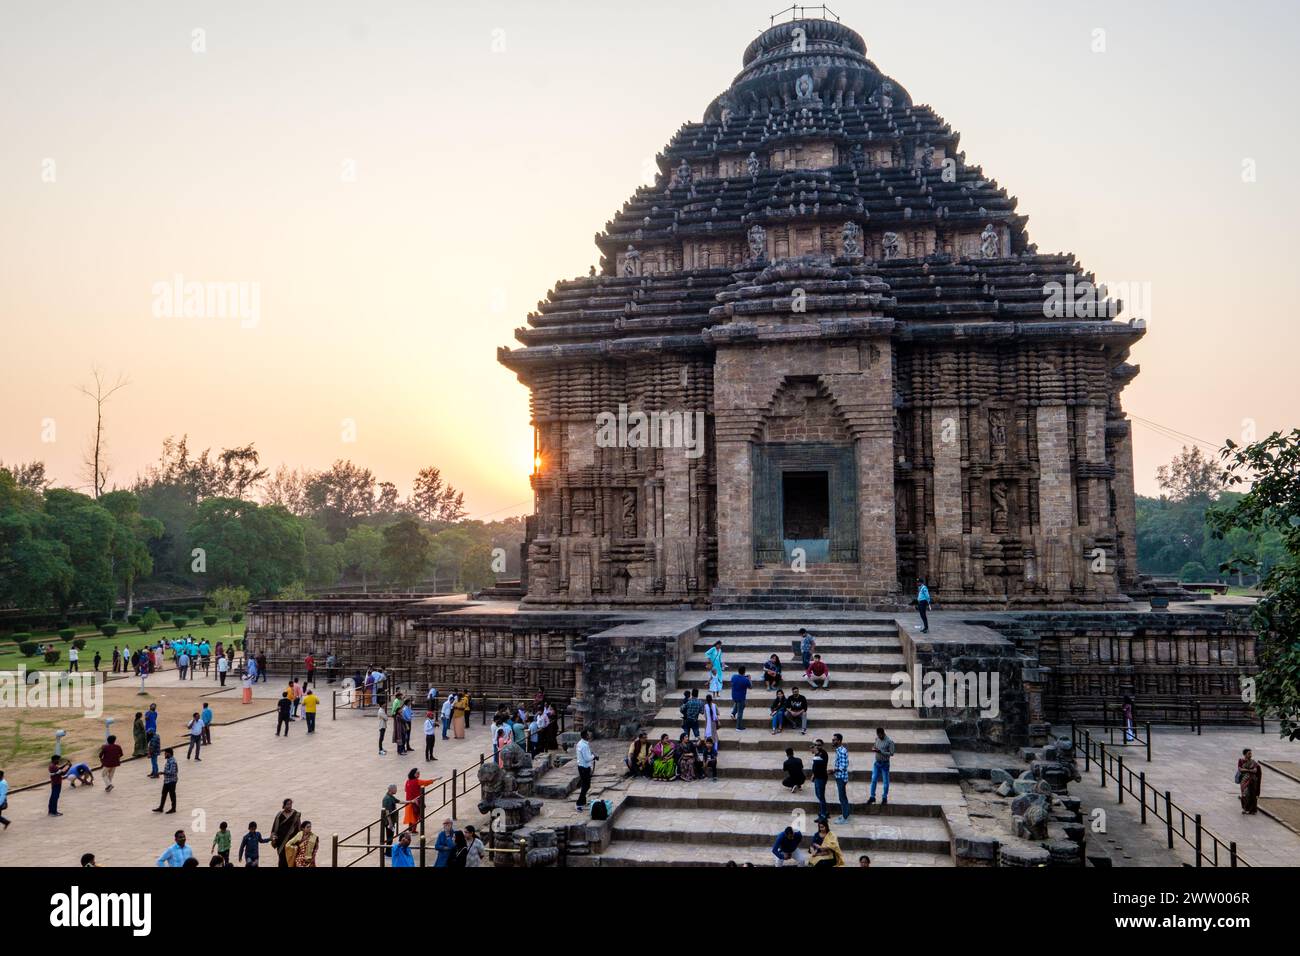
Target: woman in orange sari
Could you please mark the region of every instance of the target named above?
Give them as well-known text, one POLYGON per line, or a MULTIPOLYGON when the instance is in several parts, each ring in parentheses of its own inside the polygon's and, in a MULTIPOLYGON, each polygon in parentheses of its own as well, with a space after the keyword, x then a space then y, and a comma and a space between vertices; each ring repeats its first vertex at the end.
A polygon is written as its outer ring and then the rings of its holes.
POLYGON ((423 788, 432 784, 436 779, 421 779, 418 775, 418 768, 412 768, 408 775, 405 787, 406 806, 403 821, 407 827, 418 826, 423 814, 424 801, 423 788))

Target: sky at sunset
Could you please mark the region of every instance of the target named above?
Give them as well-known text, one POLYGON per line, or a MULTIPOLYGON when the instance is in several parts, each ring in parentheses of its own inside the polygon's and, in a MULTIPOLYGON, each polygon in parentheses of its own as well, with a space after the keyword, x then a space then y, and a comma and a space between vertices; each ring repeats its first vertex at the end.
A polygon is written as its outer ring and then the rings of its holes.
MULTIPOLYGON (((0 7, 0 461, 43 460, 58 483, 79 484, 94 406, 76 391, 96 367, 130 382, 107 406, 112 481, 124 485, 158 457, 165 436, 187 434, 194 449, 256 443, 265 464, 319 468, 348 457, 407 491, 418 469, 434 463, 464 493, 471 518, 530 512, 528 394, 495 356, 557 279, 583 275, 598 258, 592 237, 648 176, 654 154, 735 77, 745 48, 780 2, 499 2, 77 2, 6 0, 0 7), (243 283, 256 316, 195 319, 158 298, 180 275, 187 281, 243 283)), ((1103 281, 1149 289, 1148 334, 1130 359, 1143 370, 1124 395, 1129 414, 1212 443, 1300 425, 1300 323, 1295 315, 1300 237, 1297 2, 977 2, 839 3, 830 6, 866 39, 870 59, 960 131, 967 158, 1017 197, 1041 252, 1071 251, 1103 281)), ((1179 450, 1179 440, 1139 422, 1134 428, 1138 492, 1155 494, 1154 470, 1179 450)))

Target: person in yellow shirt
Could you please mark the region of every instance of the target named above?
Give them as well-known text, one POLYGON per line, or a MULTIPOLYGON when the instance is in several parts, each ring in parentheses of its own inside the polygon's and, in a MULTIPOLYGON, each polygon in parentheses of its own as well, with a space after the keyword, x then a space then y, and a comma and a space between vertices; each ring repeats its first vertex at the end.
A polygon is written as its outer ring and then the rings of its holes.
POLYGON ((304 689, 306 691, 302 701, 303 710, 306 718, 307 730, 308 735, 314 733, 316 716, 319 705, 319 700, 314 691, 305 686, 304 689))
POLYGON ((459 695, 453 707, 453 716, 452 721, 454 739, 464 739, 466 726, 470 709, 470 697, 468 693, 459 695))
POLYGON ((822 818, 817 821, 817 835, 814 839, 811 854, 811 866, 822 866, 841 867, 845 866, 845 860, 837 836, 832 833, 826 820, 822 818))

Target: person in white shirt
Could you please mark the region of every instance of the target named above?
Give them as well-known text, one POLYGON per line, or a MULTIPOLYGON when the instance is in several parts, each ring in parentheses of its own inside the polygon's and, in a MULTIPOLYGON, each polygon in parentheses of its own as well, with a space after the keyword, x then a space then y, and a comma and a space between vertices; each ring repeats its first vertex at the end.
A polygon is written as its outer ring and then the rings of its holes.
POLYGON ((441 735, 444 740, 448 740, 448 733, 451 723, 454 705, 456 698, 456 693, 454 691, 449 693, 440 711, 441 723, 441 735))
POLYGON ((75 645, 69 648, 69 672, 75 671, 79 673, 79 652, 75 645))
POLYGON ((486 856, 485 846, 478 836, 476 828, 471 825, 464 828, 464 834, 467 845, 465 867, 482 867, 486 856))
POLYGON ((434 756, 434 748, 436 740, 437 727, 434 711, 431 709, 426 712, 426 718, 424 722, 425 744, 425 761, 433 761, 438 759, 434 756))
POLYGON ((378 755, 382 756, 386 755, 383 745, 388 723, 388 716, 382 706, 377 709, 377 714, 380 726, 379 727, 378 755))
POLYGON ((591 735, 590 729, 584 729, 576 746, 576 759, 580 782, 580 789, 576 804, 579 811, 585 807, 588 793, 591 785, 594 763, 597 758, 592 749, 589 742, 591 735))

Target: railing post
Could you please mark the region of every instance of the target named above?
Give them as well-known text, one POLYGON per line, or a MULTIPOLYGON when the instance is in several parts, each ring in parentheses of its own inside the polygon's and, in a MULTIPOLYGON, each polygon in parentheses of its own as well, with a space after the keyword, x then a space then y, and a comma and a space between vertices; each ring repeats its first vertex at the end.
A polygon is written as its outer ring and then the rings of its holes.
POLYGON ((1201 816, 1198 812, 1194 817, 1195 827, 1195 838, 1196 866, 1201 868, 1202 864, 1202 821, 1201 816))
POLYGON ((1172 803, 1170 791, 1166 790, 1164 795, 1166 819, 1167 831, 1167 848, 1172 850, 1174 846, 1174 839, 1172 817, 1172 803))
POLYGON ((1139 780, 1141 807, 1140 814, 1140 821, 1144 826, 1147 821, 1147 807, 1145 801, 1146 790, 1145 771, 1139 772, 1139 780))
POLYGON ((1196 702, 1196 732, 1198 736, 1202 735, 1202 710, 1199 698, 1196 702))
POLYGON ((1117 803, 1122 805, 1124 796, 1124 773, 1123 756, 1122 754, 1117 757, 1117 771, 1116 775, 1118 795, 1117 803))
POLYGON ((331 693, 331 700, 332 720, 337 720, 337 700, 338 692, 334 689, 331 693))
POLYGON ((426 868, 426 836, 422 833, 420 838, 419 851, 419 864, 420 868, 426 868))
MULTIPOLYGON (((385 868, 386 864, 385 862, 386 854, 385 849, 387 848, 381 846, 378 853, 379 859, 379 868, 385 868)), ((368 827, 367 844, 370 844, 369 828, 368 827)), ((381 835, 381 842, 385 838, 381 835)), ((370 849, 367 849, 366 853, 370 853, 370 849)), ((381 834, 382 834, 382 827, 381 829, 381 834)))
POLYGON ((1229 843, 1230 859, 1230 866, 1235 869, 1238 865, 1237 845, 1235 841, 1229 843))
POLYGON ((1146 722, 1145 726, 1146 746, 1146 761, 1149 763, 1152 757, 1152 747, 1151 726, 1150 722, 1146 722))
POLYGON ((1084 734, 1085 764, 1085 772, 1090 772, 1091 766, 1091 743, 1090 732, 1085 729, 1084 734))
POLYGON ((1106 769, 1105 761, 1106 759, 1106 745, 1102 742, 1099 746, 1099 756, 1098 761, 1100 769, 1100 784, 1103 790, 1105 789, 1106 769))
POLYGON ((453 769, 452 786, 452 795, 451 799, 452 813, 452 818, 454 821, 457 817, 457 783, 458 771, 453 769))
POLYGON ((331 866, 337 869, 338 863, 339 837, 337 833, 332 834, 331 862, 331 866))

